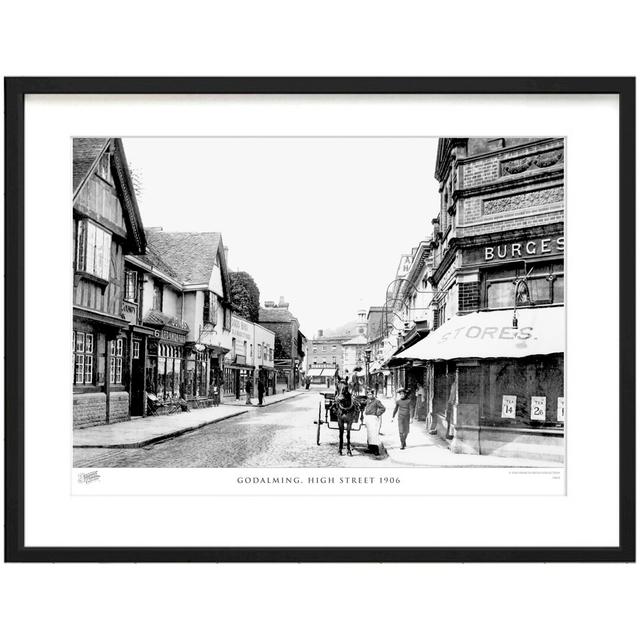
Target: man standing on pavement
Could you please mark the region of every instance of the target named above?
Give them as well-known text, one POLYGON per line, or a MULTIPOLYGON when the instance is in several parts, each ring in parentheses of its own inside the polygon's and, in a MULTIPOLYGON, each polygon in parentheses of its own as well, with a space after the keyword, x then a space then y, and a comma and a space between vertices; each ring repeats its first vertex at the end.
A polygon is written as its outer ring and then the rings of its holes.
POLYGON ((408 393, 404 389, 400 389, 399 392, 401 396, 396 402, 392 417, 392 421, 398 413, 398 425, 401 445, 400 449, 405 449, 407 437, 410 429, 411 405, 411 401, 408 393))
POLYGON ((259 375, 257 388, 258 396, 258 406, 263 406, 264 386, 263 379, 262 381, 262 376, 259 375))
POLYGON ((247 377, 246 386, 245 384, 246 398, 246 403, 244 404, 251 405, 252 405, 251 399, 253 387, 252 382, 250 377, 247 377))

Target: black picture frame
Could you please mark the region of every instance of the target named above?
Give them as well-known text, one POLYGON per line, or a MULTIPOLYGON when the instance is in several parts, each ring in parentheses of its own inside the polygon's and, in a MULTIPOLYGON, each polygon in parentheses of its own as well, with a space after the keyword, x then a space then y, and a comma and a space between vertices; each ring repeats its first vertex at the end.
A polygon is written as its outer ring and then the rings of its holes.
POLYGON ((5 561, 11 562, 635 562, 635 518, 635 202, 635 77, 234 77, 5 77, 5 561), (619 403, 619 544, 613 547, 400 547, 184 547, 26 547, 24 537, 25 494, 24 489, 24 247, 24 101, 27 94, 436 94, 616 94, 619 99, 619 198, 620 239, 619 284, 620 300, 619 403))

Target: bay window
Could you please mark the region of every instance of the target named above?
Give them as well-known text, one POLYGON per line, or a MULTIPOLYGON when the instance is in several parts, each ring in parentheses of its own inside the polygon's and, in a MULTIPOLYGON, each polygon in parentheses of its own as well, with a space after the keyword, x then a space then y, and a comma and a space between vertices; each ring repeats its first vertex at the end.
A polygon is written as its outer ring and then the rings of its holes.
POLYGON ((108 280, 110 271, 112 235, 86 218, 78 222, 76 245, 76 270, 93 275, 104 280, 108 280))

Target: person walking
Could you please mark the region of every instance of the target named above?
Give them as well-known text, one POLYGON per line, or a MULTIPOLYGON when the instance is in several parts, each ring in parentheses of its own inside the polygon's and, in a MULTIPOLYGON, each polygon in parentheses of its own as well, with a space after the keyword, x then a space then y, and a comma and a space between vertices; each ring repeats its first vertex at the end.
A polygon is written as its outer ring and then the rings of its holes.
POLYGON ((250 377, 247 377, 246 386, 245 384, 246 398, 246 403, 244 404, 251 405, 252 405, 251 398, 252 397, 253 385, 250 377))
POLYGON ((416 398, 415 411, 414 409, 413 417, 414 421, 419 420, 422 414, 425 394, 423 385, 419 382, 417 385, 415 392, 416 398))
POLYGON ((265 387, 262 378, 260 377, 258 381, 257 389, 258 395, 258 406, 263 406, 263 400, 265 387))
POLYGON ((397 413, 398 415, 398 426, 401 446, 400 449, 405 449, 408 434, 410 429, 411 403, 408 392, 403 389, 398 391, 401 392, 401 397, 396 402, 392 417, 392 422, 394 419, 397 413))
POLYGON ((382 446, 379 434, 379 429, 381 422, 381 416, 387 410, 382 403, 375 395, 373 391, 369 390, 367 397, 367 401, 364 412, 364 418, 367 431, 367 438, 368 450, 375 455, 380 455, 382 452, 382 446))

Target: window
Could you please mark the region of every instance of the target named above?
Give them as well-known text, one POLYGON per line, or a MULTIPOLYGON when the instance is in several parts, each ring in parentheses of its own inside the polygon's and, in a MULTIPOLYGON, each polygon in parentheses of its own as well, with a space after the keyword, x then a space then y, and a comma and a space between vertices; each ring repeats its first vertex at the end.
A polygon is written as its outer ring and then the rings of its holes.
POLYGON ((111 184, 112 182, 110 167, 110 153, 105 153, 99 160, 96 173, 101 178, 107 182, 111 184))
POLYGON ((132 358, 136 360, 140 358, 140 341, 136 340, 134 340, 132 344, 132 358))
POLYGON ((269 350, 269 360, 273 360, 274 358, 273 348, 270 347, 269 350))
POLYGON ((111 234, 86 219, 78 221, 78 226, 76 244, 76 270, 88 273, 108 281, 111 256, 111 234))
POLYGON ((215 326, 217 322, 218 308, 218 299, 215 293, 210 291, 205 291, 205 299, 203 311, 203 324, 211 324, 215 326))
POLYGON ((253 358, 253 346, 252 342, 249 346, 249 357, 252 358, 253 358))
POLYGON ((118 338, 110 342, 110 355, 109 378, 110 384, 122 384, 123 356, 123 338, 118 338))
POLYGON ((125 270, 125 300, 132 302, 137 302, 137 290, 138 276, 137 272, 129 270, 125 270))
POLYGON ((317 347, 314 346, 312 349, 313 353, 317 353, 317 347))
POLYGON ((562 303, 564 299, 564 283, 563 262, 542 262, 528 265, 524 263, 517 266, 488 270, 484 273, 484 292, 486 308, 512 308, 514 304, 515 280, 526 275, 526 289, 519 287, 517 306, 524 306, 562 303))
POLYGON ((262 345, 259 344, 257 348, 258 348, 258 352, 257 355, 258 359, 261 359, 262 357, 262 345))
POLYGON ((336 345, 334 345, 336 344, 332 345, 332 351, 335 352, 336 350, 336 345))
POLYGON ((235 359, 236 353, 236 338, 232 338, 231 355, 233 359, 235 359))
POLYGON ((163 289, 162 284, 158 283, 159 282, 154 282, 153 293, 153 297, 152 308, 155 310, 162 311, 163 295, 163 289))
POLYGON ((224 309, 224 314, 223 329, 229 331, 231 330, 231 311, 228 307, 224 309))
POLYGON ((92 333, 73 331, 73 338, 74 364, 74 384, 80 384, 89 385, 93 384, 94 354, 94 337, 92 333))

